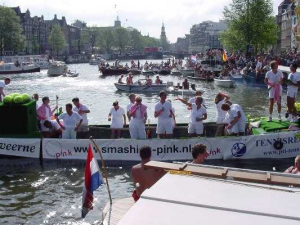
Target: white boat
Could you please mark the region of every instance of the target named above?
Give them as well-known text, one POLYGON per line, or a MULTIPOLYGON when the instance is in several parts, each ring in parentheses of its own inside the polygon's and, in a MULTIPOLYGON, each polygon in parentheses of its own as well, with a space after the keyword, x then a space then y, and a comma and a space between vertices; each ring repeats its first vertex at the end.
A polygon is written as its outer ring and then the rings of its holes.
POLYGON ((75 71, 69 71, 63 76, 70 77, 78 77, 79 75, 79 73, 75 71))
POLYGON ((137 81, 132 85, 123 84, 117 83, 114 84, 116 88, 120 91, 133 92, 158 92, 162 90, 166 90, 167 86, 167 84, 158 84, 147 85, 145 84, 146 80, 147 79, 141 79, 137 81))
POLYGON ((2 61, 0 61, 0 74, 14 74, 25 73, 29 73, 40 72, 40 67, 37 66, 31 63, 26 62, 18 63, 19 62, 13 63, 5 63, 2 61))
POLYGON ((41 68, 39 69, 49 69, 50 65, 50 62, 46 59, 48 58, 38 57, 36 58, 34 58, 32 59, 33 63, 37 66, 41 68))
POLYGON ((299 207, 299 202, 300 182, 299 175, 278 173, 274 172, 249 170, 225 167, 221 167, 198 165, 188 163, 172 164, 151 161, 144 166, 149 169, 170 171, 166 174, 150 188, 145 190, 138 201, 133 204, 118 204, 116 205, 108 203, 103 214, 104 215, 103 224, 112 224, 106 221, 118 221, 114 224, 125 225, 129 224, 134 225, 167 224, 178 225, 187 224, 191 225, 196 224, 205 224, 244 225, 264 225, 268 224, 277 225, 296 225, 300 224, 299 207), (118 214, 119 209, 123 209, 122 213, 118 214))
POLYGON ((49 77, 50 76, 52 77, 64 75, 66 74, 68 69, 65 63, 60 61, 53 61, 50 66, 47 73, 49 77))
POLYGON ((223 69, 223 68, 220 61, 212 59, 206 59, 201 61, 200 60, 201 68, 205 71, 206 71, 218 73, 222 71, 223 69))
POLYGON ((229 88, 233 88, 235 85, 235 81, 227 78, 223 79, 218 78, 214 78, 214 83, 218 86, 229 88))
POLYGON ((157 69, 143 69, 142 72, 143 75, 157 75, 159 72, 159 70, 157 69))
POLYGON ((193 97, 196 93, 196 91, 192 90, 179 89, 173 86, 172 87, 168 87, 166 91, 170 94, 179 95, 183 95, 181 96, 188 95, 193 95, 193 97))
POLYGON ((185 68, 180 70, 179 70, 183 76, 193 76, 195 72, 195 70, 193 69, 185 68))
POLYGON ((175 68, 173 68, 170 73, 172 75, 177 75, 175 76, 182 75, 181 71, 175 68))
POLYGON ((105 63, 105 60, 100 57, 95 57, 97 56, 92 55, 90 61, 89 60, 89 65, 99 65, 101 63, 105 63))

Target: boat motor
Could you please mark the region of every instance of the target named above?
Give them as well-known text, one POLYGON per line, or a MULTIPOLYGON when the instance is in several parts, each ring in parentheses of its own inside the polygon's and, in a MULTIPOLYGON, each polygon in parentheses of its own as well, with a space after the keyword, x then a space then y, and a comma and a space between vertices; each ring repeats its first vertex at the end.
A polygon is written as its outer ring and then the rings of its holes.
POLYGON ((195 84, 191 84, 191 89, 195 91, 196 91, 196 85, 195 84))

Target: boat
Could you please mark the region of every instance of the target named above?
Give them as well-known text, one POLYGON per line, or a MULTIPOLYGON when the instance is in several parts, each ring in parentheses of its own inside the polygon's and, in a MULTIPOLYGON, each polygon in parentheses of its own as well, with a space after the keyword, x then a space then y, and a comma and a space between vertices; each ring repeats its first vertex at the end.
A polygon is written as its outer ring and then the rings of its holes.
POLYGON ((140 79, 137 81, 132 85, 122 84, 118 83, 114 83, 115 87, 120 91, 133 92, 154 92, 158 93, 163 90, 166 90, 167 86, 167 84, 158 84, 146 85, 146 79, 140 79))
POLYGON ((38 58, 33 58, 32 61, 37 67, 40 67, 40 69, 49 69, 50 65, 50 63, 47 58, 41 57, 36 57, 38 58))
POLYGON ((131 73, 134 75, 139 75, 143 72, 139 69, 135 68, 132 68, 127 71, 131 73))
POLYGON ((200 81, 205 81, 210 82, 214 80, 214 79, 211 75, 210 77, 196 76, 187 76, 188 79, 200 81))
POLYGON ((170 73, 172 75, 181 76, 182 75, 181 71, 175 68, 173 68, 170 73))
POLYGON ((105 60, 100 57, 93 55, 92 54, 90 61, 89 60, 89 65, 99 65, 101 63, 105 63, 105 60))
POLYGON ((128 69, 127 69, 123 67, 116 68, 114 67, 100 67, 100 70, 102 74, 102 76, 106 76, 117 75, 126 74, 128 73, 128 69))
POLYGON ((220 73, 223 69, 221 61, 220 61, 216 59, 212 59, 208 58, 200 61, 201 67, 204 71, 213 72, 216 74, 220 73))
POLYGON ((78 77, 79 75, 79 73, 75 71, 69 71, 63 76, 68 77, 78 77))
POLYGON ((168 87, 166 91, 168 92, 166 93, 177 95, 188 96, 190 95, 195 96, 196 92, 195 90, 189 90, 183 89, 179 89, 173 86, 169 87, 168 87))
POLYGON ((193 76, 195 72, 195 70, 193 69, 184 68, 184 69, 179 70, 183 76, 193 76))
POLYGON ((26 62, 18 63, 19 62, 13 63, 8 63, 0 62, 0 74, 12 74, 29 73, 40 72, 40 67, 37 66, 31 63, 26 62))
POLYGON ((47 73, 48 76, 53 77, 64 75, 66 74, 68 69, 65 63, 61 61, 52 61, 47 73))
POLYGON ((165 68, 160 69, 158 72, 160 75, 169 75, 171 71, 170 69, 165 67, 165 68))
POLYGON ((233 88, 235 85, 235 81, 231 79, 227 78, 221 78, 223 79, 218 78, 214 78, 214 82, 217 86, 229 88, 233 88))
POLYGON ((103 212, 103 224, 112 224, 108 221, 114 221, 114 224, 125 225, 129 224, 134 225, 171 224, 175 225, 190 224, 223 224, 238 225, 242 223, 246 225, 259 224, 267 224, 280 225, 284 224, 295 225, 300 223, 300 217, 298 212, 300 185, 299 175, 257 170, 241 169, 237 168, 203 165, 199 165, 188 163, 164 163, 151 161, 145 164, 145 169, 163 170, 167 173, 151 187, 143 192, 140 198, 137 202, 133 203, 128 200, 116 200, 106 205, 103 212))
POLYGON ((147 70, 143 69, 142 72, 143 75, 157 75, 159 72, 159 70, 153 69, 145 69, 147 70))

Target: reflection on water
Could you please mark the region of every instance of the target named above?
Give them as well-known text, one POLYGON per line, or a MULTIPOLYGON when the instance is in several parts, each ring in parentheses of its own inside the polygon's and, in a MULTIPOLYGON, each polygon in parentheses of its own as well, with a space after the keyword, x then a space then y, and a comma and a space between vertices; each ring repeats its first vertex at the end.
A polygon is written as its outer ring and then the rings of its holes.
MULTIPOLYGON (((84 179, 84 169, 85 163, 82 161, 48 161, 41 164, 38 160, 16 159, 12 160, 4 159, 0 159, 0 224, 97 224, 101 218, 102 207, 109 201, 105 185, 101 187, 95 192, 95 205, 94 210, 90 211, 85 220, 81 220, 81 211, 82 191, 84 179)), ((133 186, 129 167, 119 168, 108 168, 108 178, 113 198, 131 197, 133 186)), ((288 167, 294 163, 292 158, 287 160, 254 160, 232 161, 209 161, 207 164, 225 166, 231 166, 240 168, 257 169, 272 171, 283 171, 288 167)))

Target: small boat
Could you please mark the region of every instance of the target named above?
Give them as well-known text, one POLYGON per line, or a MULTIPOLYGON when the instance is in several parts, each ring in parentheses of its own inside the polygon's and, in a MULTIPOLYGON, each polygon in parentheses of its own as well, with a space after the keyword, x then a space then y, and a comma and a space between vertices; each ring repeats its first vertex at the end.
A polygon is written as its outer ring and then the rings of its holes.
POLYGON ((123 67, 118 68, 112 67, 106 68, 108 67, 100 67, 100 70, 103 76, 119 75, 123 74, 127 74, 128 72, 129 71, 125 68, 123 67))
POLYGON ((142 74, 145 75, 157 75, 159 71, 154 69, 148 70, 144 70, 146 69, 142 70, 142 74))
POLYGON ((66 74, 68 69, 65 63, 61 61, 53 61, 50 66, 47 73, 48 76, 53 77, 64 75, 66 74))
POLYGON ((146 85, 146 79, 141 79, 137 81, 132 85, 122 84, 118 83, 114 83, 115 87, 120 91, 133 92, 156 92, 158 93, 159 91, 166 90, 167 86, 167 84, 156 84, 146 85))
POLYGON ((214 78, 212 77, 205 77, 197 76, 199 77, 195 76, 189 76, 186 78, 193 80, 202 81, 206 81, 210 82, 214 80, 214 78))
POLYGON ((161 75, 169 75, 171 71, 169 68, 163 68, 161 69, 160 69, 158 73, 161 75))
POLYGON ((194 69, 190 69, 187 68, 179 70, 183 76, 193 76, 195 72, 195 70, 194 69))
POLYGON ((22 63, 17 63, 19 62, 13 63, 8 63, 0 62, 0 74, 12 74, 29 73, 40 72, 40 67, 37 66, 31 63, 24 62, 22 63))
POLYGON ((142 71, 136 68, 131 68, 133 69, 129 69, 128 72, 132 73, 134 75, 139 75, 143 72, 142 71))
POLYGON ((230 75, 230 76, 234 81, 239 82, 243 82, 244 80, 243 75, 239 73, 233 73, 231 74, 230 75))
POLYGON ((195 92, 197 91, 193 90, 179 89, 173 86, 169 87, 168 87, 166 91, 170 94, 179 95, 183 95, 181 96, 188 95, 193 95, 193 96, 197 93, 195 92))
POLYGON ((99 65, 101 63, 105 63, 105 60, 99 57, 97 57, 93 55, 92 54, 90 61, 89 60, 89 65, 99 65))
POLYGON ((75 71, 69 71, 63 76, 70 77, 78 77, 79 75, 79 73, 75 71))
POLYGON ((226 79, 214 78, 214 83, 218 86, 230 88, 233 88, 235 85, 235 81, 230 79, 224 78, 226 79))
POLYGON ((173 75, 177 75, 175 76, 182 75, 181 71, 175 68, 173 69, 172 69, 170 74, 173 75))

